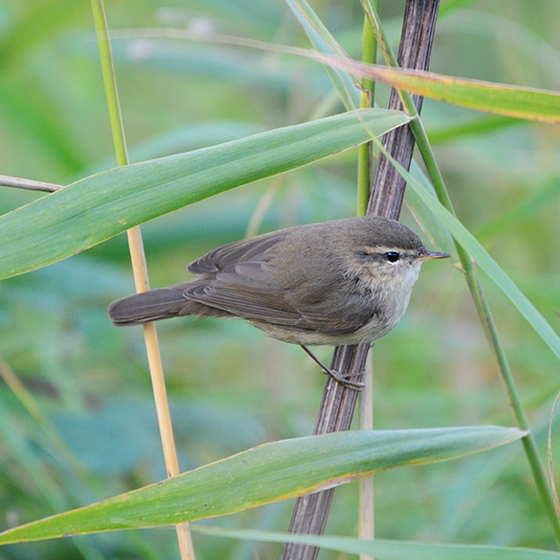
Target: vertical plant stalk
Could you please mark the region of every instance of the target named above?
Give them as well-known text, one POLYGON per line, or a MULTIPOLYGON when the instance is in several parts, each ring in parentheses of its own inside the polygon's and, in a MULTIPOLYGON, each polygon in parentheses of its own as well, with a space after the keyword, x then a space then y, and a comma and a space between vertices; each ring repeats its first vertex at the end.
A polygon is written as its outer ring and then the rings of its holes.
MULTIPOLYGON (((428 70, 439 5, 439 0, 408 0, 405 9, 403 32, 398 52, 397 61, 400 67, 412 69, 428 70), (406 21, 414 22, 414 33, 405 33, 406 21)), ((368 213, 398 219, 404 197, 406 181, 384 155, 380 154, 377 166, 375 179, 368 206, 368 213)), ((405 169, 409 170, 415 142, 414 135, 409 125, 395 129, 384 135, 382 144, 389 154, 402 165, 405 169)), ((392 89, 388 109, 404 110, 398 90, 392 89)), ((421 112, 423 98, 413 94, 412 99, 418 113, 421 112)))
MULTIPOLYGON (((359 478, 359 538, 366 540, 373 540, 375 536, 374 511, 375 498, 374 493, 374 475, 359 478)), ((371 352, 368 352, 366 364, 366 369, 364 377, 364 387, 361 394, 360 403, 360 430, 373 430, 373 413, 374 409, 373 376, 371 352)), ((373 560, 373 556, 360 554, 359 560, 373 560)))
MULTIPOLYGON (((368 142, 358 146, 358 165, 357 188, 357 215, 362 216, 366 214, 370 191, 371 191, 371 182, 373 165, 372 148, 372 143, 368 142)), ((376 64, 377 48, 377 41, 372 27, 367 17, 364 20, 362 44, 362 62, 376 64)), ((375 82, 369 78, 363 78, 361 84, 362 91, 360 93, 360 108, 368 108, 373 107, 375 95, 375 82)))
POLYGON ((527 418, 504 350, 498 335, 497 329, 476 272, 476 268, 472 262, 467 278, 468 283, 474 298, 476 307, 487 337, 489 345, 495 356, 509 403, 517 423, 520 429, 526 431, 529 435, 522 437, 521 441, 531 469, 537 490, 553 528, 557 543, 560 543, 560 524, 558 516, 558 500, 554 488, 554 478, 550 479, 552 489, 547 480, 546 473, 544 465, 540 458, 539 452, 527 418))
MULTIPOLYGON (((359 535, 361 539, 371 540, 375 537, 374 522, 374 476, 370 475, 359 479, 359 535)), ((366 214, 370 191, 372 187, 373 169, 374 162, 372 151, 372 143, 368 142, 359 146, 358 150, 358 188, 357 197, 358 201, 357 214, 360 216, 366 214)), ((361 430, 373 430, 373 374, 371 358, 369 351, 364 378, 364 386, 360 395, 359 426, 361 430)), ((377 41, 371 24, 366 16, 364 20, 362 43, 362 62, 375 64, 377 60, 377 41)), ((368 78, 363 78, 361 83, 360 108, 374 107, 375 91, 375 82, 368 78)), ((373 560, 372 556, 360 554, 360 560, 373 560)), ((376 9, 379 10, 380 0, 374 0, 376 9)))
MULTIPOLYGON (((348 430, 350 426, 357 401, 358 391, 347 388, 329 376, 326 383, 314 433, 319 434, 348 430)), ((289 529, 289 533, 308 534, 323 534, 326 524, 335 489, 331 489, 306 495, 297 499, 289 529)), ((353 381, 362 379, 369 350, 368 344, 335 347, 331 367, 334 371, 342 372, 353 381)), ((306 560, 315 559, 320 549, 316 547, 291 543, 285 543, 281 556, 281 560, 306 560)))
MULTIPOLYGON (((399 62, 403 67, 428 70, 439 4, 439 0, 407 0, 399 51, 399 62)), ((314 434, 349 430, 357 399, 357 392, 340 384, 329 377, 325 387, 314 434)), ((381 167, 379 159, 369 201, 367 213, 398 219, 402 203, 406 184, 397 171, 391 173, 389 161, 381 167)), ((334 489, 297 498, 288 532, 302 534, 323 534, 325 529, 334 489)), ((330 368, 355 381, 362 381, 370 344, 336 347, 330 368)), ((384 136, 384 144, 388 152, 407 170, 410 165, 415 140, 408 126, 391 132, 384 136)), ((319 551, 318 547, 285 543, 280 560, 316 560, 319 551)), ((398 93, 392 92, 389 109, 402 109, 398 93)), ((421 110, 421 98, 417 98, 418 110, 421 110)))
MULTIPOLYGON (((114 145, 118 166, 128 165, 128 157, 114 69, 113 61, 103 0, 91 0, 92 10, 98 42, 102 72, 108 106, 114 145)), ((157 335, 154 323, 148 323, 143 326, 146 347, 164 456, 168 477, 176 476, 180 473, 169 408, 157 335)), ((127 234, 135 284, 137 292, 143 292, 149 289, 148 274, 140 226, 127 230, 127 234)), ((176 526, 180 552, 182 560, 194 560, 195 556, 188 524, 181 524, 176 526)))

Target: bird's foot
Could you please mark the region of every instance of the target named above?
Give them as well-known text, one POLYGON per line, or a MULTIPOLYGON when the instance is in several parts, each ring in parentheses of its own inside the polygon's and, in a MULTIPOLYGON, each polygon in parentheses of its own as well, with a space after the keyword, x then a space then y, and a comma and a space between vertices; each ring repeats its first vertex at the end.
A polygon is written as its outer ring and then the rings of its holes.
MULTIPOLYGON (((366 383, 356 381, 352 381, 339 372, 335 372, 329 368, 323 367, 323 372, 331 377, 336 381, 345 387, 357 391, 361 391, 365 384, 366 383)), ((353 374, 356 375, 356 373, 353 374)))
MULTIPOLYGON (((357 391, 361 391, 365 384, 362 382, 352 381, 339 372, 334 371, 328 367, 323 363, 305 346, 301 345, 302 349, 317 363, 324 373, 328 375, 336 381, 345 387, 357 391)), ((352 375, 358 375, 355 371, 352 375)))

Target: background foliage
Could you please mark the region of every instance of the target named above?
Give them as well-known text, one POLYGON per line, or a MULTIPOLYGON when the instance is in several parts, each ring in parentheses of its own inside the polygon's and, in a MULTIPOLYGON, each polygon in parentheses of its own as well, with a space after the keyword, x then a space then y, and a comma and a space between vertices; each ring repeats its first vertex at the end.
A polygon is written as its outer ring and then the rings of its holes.
MULTIPOLYGON (((133 290, 124 236, 91 250, 45 269, 4 281, 0 290, 0 368, 5 376, 12 369, 24 385, 24 392, 47 416, 31 415, 7 384, 0 385, 0 504, 4 528, 140 486, 165 477, 140 330, 115 330, 105 316, 106 304, 133 290), (52 429, 63 441, 58 448, 46 432, 52 429)), ((121 39, 115 43, 117 74, 131 160, 136 161, 220 142, 283 125, 301 122, 340 110, 325 71, 307 60, 204 44, 121 39)), ((2 79, 0 83, 0 160, 2 173, 65 184, 114 165, 106 107, 88 2, 10 1, 0 3, 2 79)), ((560 302, 557 255, 559 196, 558 132, 556 127, 488 116, 426 100, 423 116, 461 221, 473 232, 556 329, 560 302)), ((272 341, 242 322, 184 320, 162 323, 159 328, 183 471, 262 442, 311 433, 324 379, 300 349, 272 341)), ((375 427, 388 429, 513 422, 462 276, 452 266, 425 265, 405 319, 373 352, 376 393, 375 427)), ((553 547, 551 532, 533 488, 525 457, 512 446, 461 461, 399 470, 377 476, 377 532, 380 538, 553 547)), ((355 211, 355 153, 349 152, 295 172, 227 193, 150 222, 143 228, 152 284, 156 287, 184 279, 186 264, 213 246, 251 234, 294 224, 352 215, 355 211)), ((557 24, 560 6, 553 0, 454 1, 443 2, 430 69, 439 73, 558 90, 560 81, 557 24)), ((281 1, 129 2, 107 4, 111 29, 173 25, 305 46, 306 38, 289 10, 281 1)), ((519 386, 540 442, 557 386, 557 363, 548 349, 490 283, 486 289, 519 386)), ((76 558, 77 551, 89 558, 166 557, 176 554, 172 532, 160 530, 13 546, 2 549, 0 558, 76 558)), ((359 58, 363 14, 359 5, 324 1, 313 4, 325 23, 352 56, 359 58)), ((225 525, 284 530, 292 503, 279 503, 220 520, 225 525)), ((255 558, 256 545, 194 535, 199 558, 255 558)), ((338 489, 328 531, 337 534, 354 534, 356 485, 338 489)), ((380 13, 397 45, 403 2, 385 2, 380 13)), ((42 195, 2 188, 0 210, 3 214, 42 195)), ((276 545, 261 545, 259 555, 268 557, 276 545)), ((402 219, 418 229, 406 210, 402 219)))

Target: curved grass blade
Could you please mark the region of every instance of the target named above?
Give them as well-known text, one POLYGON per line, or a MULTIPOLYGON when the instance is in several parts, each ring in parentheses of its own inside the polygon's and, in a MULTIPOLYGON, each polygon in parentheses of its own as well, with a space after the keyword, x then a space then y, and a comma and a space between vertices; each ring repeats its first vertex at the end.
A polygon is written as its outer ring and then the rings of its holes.
POLYGON ((472 109, 518 118, 553 123, 560 123, 560 95, 556 92, 526 87, 507 85, 478 80, 472 80, 441 75, 435 73, 389 68, 377 68, 371 73, 373 77, 390 85, 423 96, 472 109))
MULTIPOLYGON (((560 93, 548 90, 442 75, 431 72, 404 69, 364 63, 323 52, 314 51, 295 47, 219 35, 207 35, 206 40, 210 42, 234 44, 280 53, 290 54, 317 61, 329 67, 339 69, 356 76, 382 82, 396 88, 471 109, 521 119, 553 123, 560 123, 560 93)), ((174 29, 171 37, 189 38, 188 33, 178 33, 174 29)), ((342 98, 346 104, 350 98, 347 91, 342 91, 342 98)), ((338 89, 344 82, 336 79, 335 85, 338 89)), ((310 26, 306 22, 305 29, 310 26)))
POLYGON ((419 199, 448 230, 453 236, 470 255, 477 264, 495 283, 529 323, 558 358, 560 358, 560 338, 551 326, 505 272, 470 232, 465 228, 461 222, 436 199, 435 195, 427 190, 410 174, 395 162, 398 167, 399 171, 407 180, 408 185, 419 199))
POLYGON ((401 112, 372 109, 351 112, 298 125, 277 129, 220 145, 115 169, 90 176, 63 189, 0 217, 0 278, 5 278, 33 270, 65 258, 103 241, 134 226, 192 203, 238 186, 294 169, 370 140, 369 129, 378 136, 409 121, 401 112))
POLYGON ((395 68, 343 59, 328 54, 291 48, 288 52, 321 62, 332 67, 342 69, 361 77, 366 77, 412 93, 468 108, 516 118, 551 123, 560 123, 560 93, 554 91, 448 76, 425 71, 395 68))
POLYGON ((380 539, 373 541, 363 540, 356 538, 333 536, 299 535, 266 531, 225 529, 227 528, 193 526, 193 531, 212 536, 267 542, 275 542, 280 543, 289 542, 305 544, 355 555, 361 554, 374 556, 378 560, 560 560, 560 553, 546 550, 491 546, 446 544, 430 544, 419 542, 395 541, 380 539))
POLYGON ((66 535, 169 525, 233 513, 268 503, 305 494, 346 482, 356 477, 400 466, 429 463, 451 459, 514 441, 524 436, 525 432, 516 429, 489 426, 417 430, 387 431, 351 431, 279 441, 265 444, 161 482, 88 506, 37 521, 0 534, 0 544, 4 544, 60 537, 66 535))

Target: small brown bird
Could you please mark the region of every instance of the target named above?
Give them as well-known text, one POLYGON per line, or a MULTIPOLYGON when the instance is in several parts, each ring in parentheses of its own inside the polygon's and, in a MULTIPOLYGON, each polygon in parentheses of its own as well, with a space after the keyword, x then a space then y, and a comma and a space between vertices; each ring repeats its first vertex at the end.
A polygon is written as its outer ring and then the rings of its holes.
MULTIPOLYGON (((406 309, 423 260, 450 257, 445 253, 429 251, 413 231, 397 221, 375 216, 366 216, 293 227, 218 247, 187 266, 198 278, 168 287, 132 295, 115 301, 109 307, 108 312, 114 326, 130 326, 172 317, 192 315, 203 317, 240 317, 271 336, 282 341, 301 345, 309 354, 306 345, 341 345, 367 343, 388 333, 399 321, 406 309)), ((312 355, 327 373, 338 377, 312 355)))

